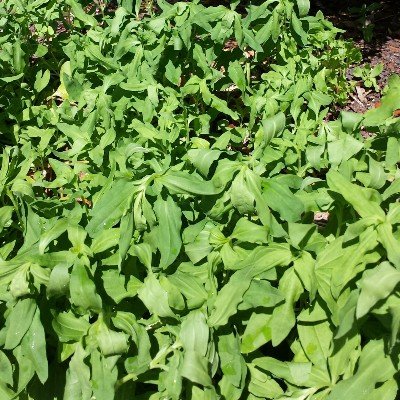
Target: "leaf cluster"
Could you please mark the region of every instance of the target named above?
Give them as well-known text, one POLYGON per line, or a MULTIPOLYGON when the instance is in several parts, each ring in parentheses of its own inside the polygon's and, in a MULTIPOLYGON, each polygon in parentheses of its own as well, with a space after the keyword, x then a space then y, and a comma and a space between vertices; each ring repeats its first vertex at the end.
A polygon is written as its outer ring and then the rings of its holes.
POLYGON ((352 85, 346 79, 347 68, 359 60, 359 52, 349 43, 337 37, 340 32, 319 13, 310 16, 308 0, 269 0, 244 7, 238 2, 215 6, 196 1, 175 3, 159 0, 150 14, 143 15, 140 2, 122 0, 115 9, 109 4, 89 4, 75 0, 7 0, 0 2, 1 135, 0 206, 0 398, 81 400, 172 399, 395 399, 397 391, 400 259, 400 210, 398 206, 400 146, 398 139, 400 77, 392 77, 380 107, 361 115, 343 112, 338 120, 327 122, 331 105, 345 101, 352 85))

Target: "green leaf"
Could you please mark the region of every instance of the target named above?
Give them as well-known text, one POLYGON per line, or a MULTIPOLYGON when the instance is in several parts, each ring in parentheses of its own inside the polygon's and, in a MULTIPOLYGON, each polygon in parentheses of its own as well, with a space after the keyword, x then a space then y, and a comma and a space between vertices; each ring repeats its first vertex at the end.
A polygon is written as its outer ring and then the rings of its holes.
POLYGON ((385 222, 378 225, 377 228, 378 235, 378 239, 382 244, 386 251, 388 259, 397 267, 400 268, 400 254, 398 250, 400 244, 399 240, 395 238, 393 234, 393 230, 392 226, 389 222, 385 222))
POLYGON ((192 350, 201 355, 204 356, 206 355, 208 346, 209 338, 209 329, 207 325, 205 315, 199 310, 195 310, 190 312, 186 318, 182 322, 179 337, 185 350, 192 350))
POLYGON ((383 340, 371 340, 363 349, 360 358, 357 370, 355 374, 347 379, 341 381, 333 387, 332 391, 328 397, 329 400, 337 400, 347 398, 362 398, 365 393, 369 393, 374 389, 376 384, 385 382, 392 377, 395 372, 395 369, 389 356, 385 355, 383 340))
POLYGON ((165 75, 168 80, 175 85, 179 86, 181 77, 182 71, 180 66, 176 67, 174 65, 170 59, 167 65, 165 75))
POLYGON ((254 205, 255 199, 254 195, 248 186, 245 178, 244 171, 241 171, 236 177, 232 183, 231 190, 231 199, 233 206, 235 206, 239 212, 239 213, 244 214, 252 213, 254 209, 254 205))
POLYGON ((97 25, 97 22, 95 18, 85 13, 85 12, 82 7, 77 1, 73 0, 66 0, 66 4, 71 7, 72 12, 74 16, 85 24, 93 27, 97 25))
POLYGON ((187 154, 188 154, 188 158, 192 164, 196 167, 203 176, 207 176, 210 168, 213 163, 220 157, 221 153, 219 150, 201 149, 190 149, 187 154))
POLYGON ((218 190, 214 185, 212 181, 205 181, 196 176, 183 171, 169 171, 168 173, 158 178, 157 181, 163 185, 173 194, 203 195, 214 195, 220 193, 221 190, 218 190))
POLYGON ((330 189, 342 195, 346 201, 350 203, 362 218, 374 217, 377 220, 384 220, 385 216, 383 211, 376 202, 373 201, 368 198, 362 188, 356 185, 351 183, 339 173, 331 169, 327 175, 327 182, 330 189))
POLYGON ((310 8, 310 1, 308 0, 297 0, 297 5, 299 12, 299 16, 302 17, 308 15, 310 8))
POLYGON ((247 367, 244 359, 240 352, 240 343, 237 337, 232 333, 228 335, 220 335, 218 342, 218 352, 221 364, 221 368, 225 378, 234 386, 243 390, 244 385, 247 373, 247 367))
POLYGON ((30 298, 24 298, 26 299, 19 300, 12 309, 7 320, 8 327, 5 339, 4 349, 11 349, 15 348, 19 344, 26 333, 30 327, 35 315, 36 310, 37 306, 34 300, 30 298))
POLYGON ((81 310, 85 312, 90 310, 99 313, 102 307, 102 299, 96 290, 96 286, 86 266, 78 261, 73 266, 70 278, 70 293, 72 302, 81 310))
POLYGON ((46 345, 45 332, 42 324, 40 318, 40 314, 39 309, 36 309, 32 322, 27 332, 23 338, 21 343, 21 347, 26 357, 30 359, 32 363, 40 381, 43 385, 47 381, 48 375, 48 364, 46 352, 46 345))
POLYGON ((81 344, 78 344, 74 354, 69 364, 66 376, 66 380, 63 399, 66 400, 73 400, 78 398, 84 400, 90 400, 92 396, 92 390, 90 382, 90 370, 84 361, 88 354, 83 348, 81 344))
POLYGON ((208 363, 206 358, 193 350, 186 350, 184 356, 182 367, 182 376, 190 381, 201 385, 207 387, 211 387, 212 385, 211 377, 210 377, 208 369, 208 363))
POLYGON ((366 400, 395 400, 396 396, 398 392, 398 385, 395 379, 391 379, 387 381, 383 384, 383 385, 376 389, 375 389, 366 396, 366 400))
POLYGON ((123 261, 124 261, 130 247, 133 234, 134 226, 134 219, 133 212, 129 212, 123 216, 121 220, 120 226, 119 245, 119 269, 123 261))
POLYGON ((59 219, 50 230, 45 233, 41 235, 39 245, 39 251, 42 255, 43 254, 48 245, 54 240, 56 239, 64 233, 67 229, 69 225, 69 221, 66 219, 59 219))
POLYGON ((291 26, 295 34, 300 39, 300 43, 304 46, 309 43, 308 42, 308 36, 304 29, 303 28, 302 23, 293 11, 291 18, 291 26))
POLYGON ((196 308, 200 307, 207 299, 208 295, 202 283, 201 279, 190 274, 177 271, 174 275, 169 276, 169 280, 177 287, 185 297, 187 301, 187 306, 189 309, 196 308))
POLYGON ((48 84, 50 80, 50 71, 48 70, 44 70, 46 71, 38 71, 38 73, 36 75, 36 79, 34 84, 34 88, 37 92, 41 92, 44 88, 45 89, 48 84))
POLYGON ((158 228, 159 242, 158 246, 161 254, 160 267, 164 269, 170 265, 175 261, 179 254, 182 244, 180 231, 182 223, 181 220, 181 210, 172 199, 169 195, 165 201, 159 197, 154 205, 154 209, 157 216, 158 224, 159 222, 158 228))
POLYGON ((128 208, 133 196, 136 191, 135 183, 124 179, 116 181, 100 198, 95 204, 90 213, 91 218, 86 228, 86 229, 90 236, 94 236, 101 231, 112 227, 117 223, 128 208))
POLYGON ((103 230, 99 232, 94 237, 92 242, 91 249, 94 254, 103 252, 117 245, 119 241, 120 235, 120 228, 111 228, 109 229, 103 230))
POLYGON ((263 136, 264 141, 265 145, 268 145, 272 139, 282 133, 286 125, 286 118, 285 113, 281 112, 266 119, 262 120, 263 136))
POLYGON ((318 389, 329 385, 329 376, 327 371, 319 371, 315 368, 313 368, 311 363, 305 362, 283 362, 270 357, 261 357, 253 360, 253 364, 270 373, 274 376, 280 378, 297 386, 316 386, 318 389))
POLYGON ((118 374, 118 370, 116 364, 118 357, 106 357, 102 356, 99 352, 93 352, 91 355, 91 359, 92 371, 91 382, 93 389, 93 393, 96 399, 101 400, 106 400, 114 397, 115 393, 115 385, 117 380, 118 374))
POLYGON ((128 350, 127 335, 122 332, 117 332, 110 329, 103 323, 101 323, 99 328, 96 332, 96 339, 99 345, 99 348, 103 356, 105 357, 122 354, 128 350))
POLYGON ((239 62, 235 61, 230 63, 228 69, 228 73, 234 84, 244 93, 245 93, 246 89, 246 78, 242 68, 239 62))
POLYGON ((281 184, 275 180, 269 179, 264 182, 263 187, 263 197, 270 208, 276 211, 280 214, 281 218, 289 222, 295 222, 299 220, 302 214, 305 210, 302 201, 295 196, 288 187, 281 184))
POLYGON ((0 233, 4 228, 10 221, 12 217, 13 211, 13 207, 10 206, 0 207, 0 233))
POLYGON ((282 304, 274 308, 272 315, 272 319, 270 324, 272 336, 272 344, 275 346, 281 343, 289 334, 296 322, 294 310, 294 304, 299 298, 303 290, 301 282, 295 273, 294 267, 286 270, 282 278, 279 283, 279 289, 281 293, 284 293, 285 297, 285 302, 282 304))
POLYGON ((154 314, 160 317, 173 317, 175 316, 170 307, 168 301, 168 293, 164 290, 155 276, 151 274, 144 280, 144 284, 138 291, 138 295, 148 309, 154 314))
POLYGON ((244 333, 242 337, 241 346, 241 351, 246 354, 252 352, 256 350, 268 342, 272 339, 270 323, 271 321, 271 314, 267 314, 263 313, 253 312, 249 320, 244 333))
POLYGON ((284 301, 285 298, 280 291, 272 286, 268 281, 264 280, 254 279, 251 283, 248 290, 244 294, 242 303, 238 305, 238 310, 245 310, 254 309, 258 307, 273 307, 280 303, 284 301))
POLYGON ((60 342, 66 342, 73 341, 77 342, 85 335, 89 328, 90 324, 87 320, 82 317, 78 318, 71 312, 63 312, 55 316, 52 322, 53 328, 57 334, 60 342))
POLYGON ((237 305, 242 302, 244 294, 249 287, 252 279, 251 272, 245 269, 234 273, 227 284, 223 286, 221 290, 218 293, 214 304, 214 308, 211 313, 208 322, 210 326, 222 326, 228 323, 228 319, 237 312, 237 305))
POLYGON ((361 318, 368 313, 370 309, 374 307, 380 300, 386 299, 400 282, 400 271, 391 266, 388 262, 384 262, 374 268, 366 271, 363 276, 360 283, 361 289, 357 304, 356 314, 357 318, 361 318))
POLYGON ((69 294, 69 284, 70 280, 69 269, 69 265, 65 264, 57 264, 51 272, 47 289, 47 294, 49 298, 54 297, 58 297, 69 294))
POLYGON ((13 383, 13 374, 12 365, 9 359, 4 352, 0 351, 0 370, 1 376, 0 380, 6 384, 10 385, 10 387, 13 383))
POLYGON ((328 316, 320 305, 316 303, 312 310, 304 310, 297 318, 298 322, 297 327, 300 341, 303 349, 308 359, 315 365, 322 364, 320 365, 325 365, 326 361, 330 355, 333 337, 332 329, 328 320, 328 316))
POLYGON ((237 223, 231 235, 231 237, 243 242, 258 243, 268 243, 268 229, 265 227, 254 223, 250 221, 245 218, 241 218, 237 223))

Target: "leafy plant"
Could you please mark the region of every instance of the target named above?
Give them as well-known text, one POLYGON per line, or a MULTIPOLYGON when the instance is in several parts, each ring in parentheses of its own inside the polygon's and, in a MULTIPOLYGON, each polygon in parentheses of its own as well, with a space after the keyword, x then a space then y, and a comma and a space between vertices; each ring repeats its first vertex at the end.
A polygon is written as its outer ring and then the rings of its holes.
POLYGON ((116 9, 107 3, 97 7, 73 0, 4 1, 0 3, 3 40, 0 52, 3 149, 0 174, 0 317, 3 321, 0 337, 0 397, 6 399, 217 399, 310 399, 376 398, 395 399, 398 387, 399 254, 398 169, 400 154, 398 138, 399 77, 392 78, 379 107, 362 115, 343 112, 338 120, 326 122, 330 105, 345 101, 350 88, 345 71, 361 57, 351 44, 336 37, 340 32, 320 14, 309 16, 309 1, 268 1, 242 9, 238 1, 228 7, 158 0, 153 15, 141 15, 141 2, 122 1, 116 9), (318 214, 326 216, 324 228, 315 223, 318 214))
POLYGON ((363 82, 363 83, 366 88, 370 88, 374 87, 375 91, 379 91, 379 87, 377 82, 377 78, 382 72, 384 67, 382 63, 376 65, 373 67, 369 64, 362 66, 363 67, 358 66, 354 68, 353 73, 354 77, 360 78, 363 82))
POLYGON ((361 30, 365 41, 371 42, 374 36, 375 23, 373 23, 373 17, 375 12, 381 8, 381 4, 377 2, 373 2, 368 5, 364 3, 360 6, 352 7, 349 9, 350 13, 356 17, 358 23, 361 27, 361 30))

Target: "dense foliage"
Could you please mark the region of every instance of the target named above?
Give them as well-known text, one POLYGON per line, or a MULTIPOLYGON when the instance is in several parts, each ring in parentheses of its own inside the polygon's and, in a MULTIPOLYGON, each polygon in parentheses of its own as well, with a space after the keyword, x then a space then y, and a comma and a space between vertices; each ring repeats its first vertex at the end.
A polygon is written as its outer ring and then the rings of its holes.
POLYGON ((54 400, 203 399, 395 400, 398 387, 400 304, 400 206, 399 139, 400 77, 392 77, 379 107, 361 115, 344 112, 335 120, 329 112, 331 105, 345 102, 353 84, 346 79, 347 68, 359 60, 359 52, 349 43, 338 38, 339 31, 319 13, 309 16, 309 0, 269 0, 246 6, 237 1, 225 6, 202 5, 200 1, 171 4, 166 1, 146 2, 122 0, 117 7, 107 4, 85 4, 76 0, 3 0, 0 4, 0 105, 0 141, 2 145, 0 180, 0 399, 54 400))

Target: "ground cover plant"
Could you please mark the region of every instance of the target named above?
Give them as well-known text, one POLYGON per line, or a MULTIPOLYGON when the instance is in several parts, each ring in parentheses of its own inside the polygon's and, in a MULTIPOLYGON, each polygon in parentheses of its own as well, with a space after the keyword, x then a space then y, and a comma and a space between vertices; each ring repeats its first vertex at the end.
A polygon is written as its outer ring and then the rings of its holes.
POLYGON ((0 101, 1 159, 0 182, 0 399, 104 400, 155 399, 303 399, 395 399, 398 388, 400 305, 400 209, 399 76, 392 76, 378 107, 361 114, 346 112, 334 117, 330 107, 345 102, 354 84, 345 77, 348 68, 360 61, 360 54, 321 13, 311 14, 308 0, 271 0, 256 2, 152 2, 88 3, 72 0, 0 1, 0 101))

